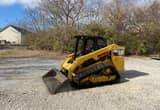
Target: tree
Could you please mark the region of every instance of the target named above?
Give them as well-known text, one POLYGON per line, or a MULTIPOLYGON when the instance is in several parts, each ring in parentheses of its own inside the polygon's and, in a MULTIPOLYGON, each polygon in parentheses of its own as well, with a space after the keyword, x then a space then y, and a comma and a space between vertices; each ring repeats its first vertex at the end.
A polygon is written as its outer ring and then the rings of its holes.
POLYGON ((29 39, 32 41, 33 47, 50 50, 62 50, 60 51, 72 50, 71 46, 72 44, 72 39, 74 35, 79 34, 99 35, 107 37, 108 44, 114 43, 119 44, 126 47, 126 52, 129 54, 151 54, 160 52, 160 12, 159 14, 160 7, 160 3, 156 1, 150 3, 149 0, 143 0, 144 4, 138 5, 137 4, 143 1, 139 0, 132 1, 134 0, 125 1, 127 0, 115 0, 108 2, 104 0, 41 0, 40 7, 33 9, 27 9, 25 12, 28 17, 25 21, 28 27, 29 27, 36 32, 39 32, 32 35, 33 39, 29 39))
POLYGON ((84 31, 83 29, 84 34, 90 35, 94 35, 99 36, 97 35, 102 36, 106 35, 105 34, 105 30, 102 25, 95 22, 90 22, 92 23, 88 24, 86 28, 85 29, 84 31))
POLYGON ((45 11, 46 12, 47 12, 49 19, 50 17, 50 21, 54 26, 58 27, 67 26, 73 26, 81 19, 84 7, 84 0, 42 0, 41 6, 42 6, 45 11))
POLYGON ((21 20, 21 25, 25 27, 23 28, 27 28, 27 29, 32 31, 33 32, 45 31, 48 27, 48 19, 45 12, 39 7, 34 8, 30 8, 28 7, 24 10, 25 16, 24 20, 21 20))

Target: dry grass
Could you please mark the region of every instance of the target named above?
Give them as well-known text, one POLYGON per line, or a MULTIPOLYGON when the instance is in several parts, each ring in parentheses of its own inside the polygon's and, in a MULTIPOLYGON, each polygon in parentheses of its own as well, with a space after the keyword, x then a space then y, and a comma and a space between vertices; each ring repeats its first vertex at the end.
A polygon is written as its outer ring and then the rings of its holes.
POLYGON ((0 51, 0 58, 23 58, 38 57, 46 58, 55 59, 62 59, 67 56, 65 55, 67 54, 63 54, 60 52, 52 52, 46 51, 32 50, 20 50, 14 49, 16 50, 8 50, 0 51))
POLYGON ((131 58, 144 59, 150 59, 150 57, 148 56, 144 56, 132 55, 128 55, 130 56, 126 56, 126 58, 131 58))
MULTIPOLYGON (((26 58, 35 57, 39 57, 53 59, 63 59, 68 55, 60 52, 45 51, 39 50, 33 50, 19 49, 15 49, 13 50, 0 50, 0 58, 26 58)), ((140 56, 132 55, 130 56, 126 56, 126 58, 132 58, 130 57, 134 58, 147 59, 149 59, 149 57, 144 56, 140 56)))

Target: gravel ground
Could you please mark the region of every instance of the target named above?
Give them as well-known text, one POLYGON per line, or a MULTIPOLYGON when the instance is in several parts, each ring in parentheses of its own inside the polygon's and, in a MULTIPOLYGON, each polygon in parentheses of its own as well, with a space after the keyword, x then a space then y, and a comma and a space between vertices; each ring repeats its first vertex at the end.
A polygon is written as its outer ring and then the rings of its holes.
POLYGON ((98 87, 80 90, 71 90, 64 92, 59 93, 55 95, 50 95, 42 81, 41 76, 47 72, 47 71, 53 67, 59 68, 59 65, 63 62, 60 60, 52 60, 37 58, 25 58, 21 59, 0 59, 0 110, 60 110, 118 110, 160 110, 160 61, 152 60, 148 58, 126 58, 126 67, 125 65, 126 71, 123 73, 121 73, 122 79, 121 83, 117 84, 98 87))

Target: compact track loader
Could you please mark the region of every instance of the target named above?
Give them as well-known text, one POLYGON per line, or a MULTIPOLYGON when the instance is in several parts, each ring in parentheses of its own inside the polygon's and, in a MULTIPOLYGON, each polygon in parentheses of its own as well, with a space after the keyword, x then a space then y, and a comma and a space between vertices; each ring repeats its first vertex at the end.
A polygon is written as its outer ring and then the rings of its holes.
POLYGON ((124 52, 125 48, 116 44, 106 45, 106 41, 103 37, 97 36, 89 36, 79 35, 81 36, 76 36, 74 37, 76 41, 75 44, 75 48, 74 53, 70 54, 64 61, 64 62, 61 66, 61 70, 53 69, 43 76, 43 79, 50 93, 52 94, 56 93, 58 89, 65 85, 67 83, 68 83, 75 88, 80 88, 85 86, 89 86, 102 84, 111 83, 115 83, 120 81, 120 76, 119 72, 124 71, 124 52))

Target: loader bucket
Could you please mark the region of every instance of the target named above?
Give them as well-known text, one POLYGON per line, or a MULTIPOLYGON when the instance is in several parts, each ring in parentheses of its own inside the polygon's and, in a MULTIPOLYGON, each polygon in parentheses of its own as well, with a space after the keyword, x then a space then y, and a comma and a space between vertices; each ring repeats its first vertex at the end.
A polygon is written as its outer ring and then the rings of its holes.
POLYGON ((63 75, 60 71, 56 69, 53 69, 51 70, 46 74, 42 77, 44 82, 48 89, 51 94, 53 94, 57 93, 58 89, 59 89, 67 83, 68 83, 67 77, 63 75))

